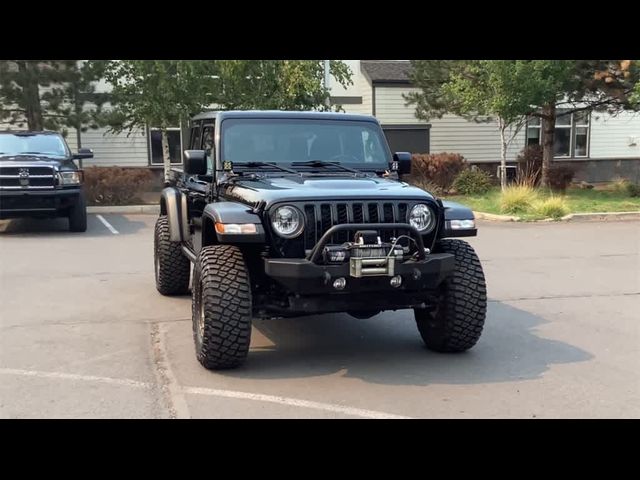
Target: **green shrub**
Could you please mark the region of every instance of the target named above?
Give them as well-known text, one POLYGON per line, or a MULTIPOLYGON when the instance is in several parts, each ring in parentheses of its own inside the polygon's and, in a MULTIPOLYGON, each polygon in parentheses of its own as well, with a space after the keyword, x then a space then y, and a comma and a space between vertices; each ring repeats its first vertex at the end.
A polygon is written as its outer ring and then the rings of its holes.
POLYGON ((143 191, 150 186, 153 176, 149 170, 145 169, 136 169, 132 168, 128 169, 117 167, 98 167, 95 166, 84 169, 84 175, 85 179, 84 186, 87 201, 89 205, 123 205, 130 204, 137 200, 137 196, 143 191))
POLYGON ((532 206, 537 199, 537 194, 536 190, 528 186, 519 186, 510 186, 501 192, 499 199, 500 210, 502 213, 513 214, 525 213, 531 210, 532 206))
POLYGON ((574 167, 566 165, 553 165, 549 167, 548 174, 549 187, 554 191, 565 192, 567 187, 569 186, 575 174, 575 170, 574 167))
POLYGON ((631 197, 640 197, 640 184, 628 182, 625 189, 626 194, 630 196, 631 197))
POLYGON ((551 218, 558 219, 568 214, 570 210, 564 198, 557 196, 552 196, 548 198, 534 203, 533 206, 533 211, 537 214, 547 218, 551 218))
POLYGON ((412 158, 412 172, 408 179, 409 182, 417 186, 428 184, 435 184, 444 192, 448 191, 451 187, 455 179, 466 167, 467 163, 463 156, 459 154, 442 152, 435 154, 415 154, 412 158))
POLYGON ((483 194, 489 191, 492 186, 490 175, 479 169, 473 168, 464 170, 457 176, 453 183, 453 188, 459 193, 466 195, 483 194))

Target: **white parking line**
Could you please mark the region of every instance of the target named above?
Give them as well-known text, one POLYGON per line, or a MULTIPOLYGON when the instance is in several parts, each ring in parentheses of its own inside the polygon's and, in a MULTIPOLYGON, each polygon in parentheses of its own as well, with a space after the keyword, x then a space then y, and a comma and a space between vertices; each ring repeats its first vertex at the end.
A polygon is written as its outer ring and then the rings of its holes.
POLYGON ((139 388, 150 388, 151 384, 128 379, 123 379, 89 375, 82 375, 58 372, 45 372, 28 370, 5 368, 0 368, 0 374, 10 375, 27 376, 42 378, 62 379, 88 381, 139 388))
POLYGON ((409 419, 410 417, 403 416, 382 412, 356 408, 345 406, 284 397, 261 394, 246 392, 195 387, 182 387, 182 392, 190 394, 203 395, 250 400, 273 403, 290 406, 320 410, 360 417, 375 419, 409 419))
POLYGON ((99 214, 95 216, 104 224, 106 228, 110 230, 112 234, 119 234, 119 232, 101 215, 99 214))
MULTIPOLYGON (((248 400, 273 403, 301 408, 306 408, 372 419, 409 419, 412 418, 384 412, 355 408, 341 405, 317 402, 293 398, 276 396, 247 392, 206 388, 198 387, 177 387, 177 389, 186 394, 200 395, 248 400)), ((12 375, 42 378, 88 381, 129 387, 150 389, 154 386, 149 383, 126 379, 56 372, 47 372, 6 368, 0 368, 0 375, 12 375)))

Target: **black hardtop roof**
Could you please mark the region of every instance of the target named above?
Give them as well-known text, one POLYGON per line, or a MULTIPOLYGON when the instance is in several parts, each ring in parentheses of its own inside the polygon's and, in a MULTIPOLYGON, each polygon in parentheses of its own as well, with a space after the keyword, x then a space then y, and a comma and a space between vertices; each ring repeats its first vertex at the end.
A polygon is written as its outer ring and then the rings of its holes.
POLYGON ((298 111, 262 110, 238 110, 240 111, 204 112, 192 117, 192 121, 207 119, 212 119, 221 120, 227 118, 267 118, 281 119, 285 118, 296 119, 316 119, 351 121, 366 121, 378 123, 378 120, 374 117, 369 115, 351 114, 336 112, 298 111))

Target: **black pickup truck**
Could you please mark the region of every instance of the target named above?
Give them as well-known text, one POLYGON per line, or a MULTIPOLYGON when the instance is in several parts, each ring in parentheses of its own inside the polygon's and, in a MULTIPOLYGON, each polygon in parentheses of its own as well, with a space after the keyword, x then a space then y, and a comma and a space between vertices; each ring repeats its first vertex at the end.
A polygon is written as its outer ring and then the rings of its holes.
POLYGON ((367 318, 385 310, 414 309, 418 330, 428 348, 442 352, 461 352, 477 343, 484 325, 487 302, 485 280, 480 260, 468 242, 451 238, 477 235, 473 212, 462 205, 444 202, 427 192, 403 182, 399 177, 411 171, 411 154, 391 153, 379 122, 374 117, 334 113, 245 111, 200 114, 191 123, 190 149, 184 152, 184 171, 176 173, 173 183, 163 189, 155 232, 155 277, 157 290, 164 295, 186 294, 191 286, 193 330, 197 359, 208 369, 234 368, 244 362, 249 350, 252 318, 287 317, 343 311, 357 318, 367 318))
POLYGON ((27 217, 41 218, 54 217, 67 217, 69 221, 69 230, 75 232, 85 232, 87 227, 86 203, 83 188, 83 172, 73 161, 77 159, 93 158, 91 149, 80 149, 78 153, 72 154, 62 135, 56 132, 14 131, 0 131, 0 219, 27 217))

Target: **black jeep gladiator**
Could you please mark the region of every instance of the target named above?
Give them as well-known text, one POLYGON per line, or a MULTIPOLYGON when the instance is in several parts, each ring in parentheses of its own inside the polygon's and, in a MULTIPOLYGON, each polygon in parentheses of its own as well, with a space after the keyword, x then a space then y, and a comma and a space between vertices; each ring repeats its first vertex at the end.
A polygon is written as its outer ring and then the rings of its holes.
POLYGON ((418 329, 427 347, 440 352, 459 352, 471 348, 479 340, 485 320, 487 300, 484 273, 474 249, 465 241, 451 238, 473 236, 477 233, 473 214, 467 207, 441 201, 430 194, 399 180, 399 176, 410 172, 411 156, 407 153, 391 153, 380 125, 374 117, 339 113, 240 111, 200 114, 192 120, 189 149, 184 151, 184 171, 174 171, 174 178, 162 192, 159 217, 155 229, 155 277, 157 290, 164 295, 187 294, 190 287, 190 263, 194 263, 192 287, 192 320, 197 359, 208 369, 233 368, 243 363, 249 351, 252 318, 289 317, 343 311, 357 318, 368 318, 384 310, 413 309, 418 329))
POLYGON ((82 187, 83 183, 83 171, 74 163, 74 159, 93 158, 91 149, 80 149, 78 153, 72 154, 62 135, 56 132, 14 131, 1 131, 0 136, 0 219, 27 217, 44 218, 49 217, 67 217, 69 221, 69 230, 75 232, 85 232, 87 227, 86 203, 82 187))

